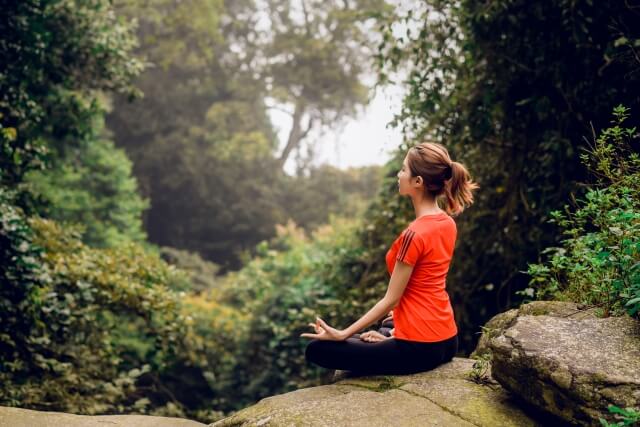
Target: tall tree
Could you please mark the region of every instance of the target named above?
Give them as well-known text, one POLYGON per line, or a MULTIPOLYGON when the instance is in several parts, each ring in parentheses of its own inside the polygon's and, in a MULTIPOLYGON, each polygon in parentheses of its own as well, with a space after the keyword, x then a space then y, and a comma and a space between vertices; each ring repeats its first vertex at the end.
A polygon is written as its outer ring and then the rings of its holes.
POLYGON ((133 2, 121 3, 122 10, 139 20, 140 54, 153 64, 136 82, 145 95, 144 99, 131 103, 124 97, 115 98, 113 111, 108 118, 108 125, 114 132, 117 144, 126 149, 134 163, 134 170, 141 183, 143 194, 151 199, 151 207, 144 220, 151 242, 193 251, 226 267, 237 266, 241 253, 273 234, 275 224, 285 219, 273 193, 277 188, 278 171, 273 161, 276 139, 263 104, 263 84, 251 71, 242 69, 235 53, 225 39, 225 35, 245 33, 250 22, 238 21, 252 2, 232 2, 227 5, 217 0, 192 0, 180 2, 169 0, 157 0, 144 4, 133 2))
POLYGON ((299 149, 312 130, 324 125, 336 126, 343 120, 356 114, 358 106, 364 106, 368 101, 368 87, 365 83, 366 73, 372 69, 373 41, 369 35, 374 21, 373 17, 384 13, 388 4, 383 0, 329 1, 316 0, 266 0, 260 13, 264 13, 263 28, 258 28, 253 49, 258 49, 260 54, 252 56, 250 66, 261 74, 266 83, 267 96, 277 103, 277 107, 291 115, 292 125, 284 147, 278 156, 279 166, 283 166, 294 150, 299 149))
MULTIPOLYGON (((153 64, 136 82, 146 96, 131 104, 124 98, 117 98, 107 124, 114 131, 116 143, 130 155, 144 195, 151 200, 151 209, 146 213, 145 224, 151 242, 198 252, 204 257, 227 267, 239 267, 240 254, 275 234, 275 224, 285 222, 300 199, 309 200, 303 193, 306 184, 293 182, 282 172, 278 158, 278 142, 268 117, 265 99, 271 91, 268 83, 289 67, 274 62, 288 50, 299 56, 312 49, 304 37, 288 43, 284 36, 278 36, 281 51, 276 53, 273 39, 263 40, 262 20, 268 15, 251 0, 224 3, 214 0, 155 0, 146 4, 122 2, 122 9, 139 21, 140 54, 153 64), (198 17, 189 15, 196 9, 198 17)), ((356 31, 355 11, 350 9, 342 13, 349 16, 350 27, 343 30, 336 17, 335 31, 346 33, 326 49, 324 56, 340 58, 341 42, 347 43, 348 31, 356 31)), ((322 69, 336 64, 314 59, 313 63, 299 69, 296 73, 331 73, 322 69)), ((320 86, 309 76, 306 92, 317 98, 314 103, 321 102, 320 86)), ((342 89, 327 89, 326 94, 332 104, 339 107, 342 89)), ((327 203, 307 224, 311 225, 328 216, 331 209, 327 203)), ((340 78, 333 76, 333 85, 339 84, 340 78)), ((328 199, 335 195, 327 190, 328 199)))

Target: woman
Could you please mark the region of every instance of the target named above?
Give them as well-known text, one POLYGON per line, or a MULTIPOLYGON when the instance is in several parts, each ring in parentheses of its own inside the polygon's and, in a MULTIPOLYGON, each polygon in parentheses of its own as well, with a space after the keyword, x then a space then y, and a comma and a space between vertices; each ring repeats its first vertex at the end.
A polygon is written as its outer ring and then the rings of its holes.
POLYGON ((309 361, 326 368, 344 370, 365 374, 406 374, 429 370, 452 359, 457 351, 457 329, 452 308, 444 285, 456 239, 456 225, 451 217, 459 214, 473 202, 473 192, 477 187, 462 164, 452 161, 445 147, 434 143, 423 143, 410 148, 397 175, 400 194, 411 198, 416 218, 395 240, 386 255, 387 268, 391 276, 385 296, 363 316, 346 329, 338 330, 328 325, 320 318, 308 325, 314 328, 315 333, 305 333, 300 336, 313 339, 306 348, 306 356, 309 361), (354 335, 383 317, 392 309, 395 329, 392 337, 387 337, 375 331, 354 335), (438 200, 442 201, 445 211, 439 207, 438 200))

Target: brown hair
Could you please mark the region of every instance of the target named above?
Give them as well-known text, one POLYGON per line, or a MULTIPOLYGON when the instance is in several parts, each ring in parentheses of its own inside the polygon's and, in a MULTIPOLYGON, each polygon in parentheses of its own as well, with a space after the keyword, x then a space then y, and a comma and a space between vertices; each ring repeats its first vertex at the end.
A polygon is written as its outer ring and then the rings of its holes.
POLYGON ((446 148, 438 143, 425 142, 410 148, 407 154, 407 161, 412 177, 421 176, 425 187, 425 191, 437 198, 444 199, 446 203, 445 210, 450 215, 457 215, 473 203, 473 191, 479 187, 471 178, 465 166, 458 162, 452 161, 446 148))

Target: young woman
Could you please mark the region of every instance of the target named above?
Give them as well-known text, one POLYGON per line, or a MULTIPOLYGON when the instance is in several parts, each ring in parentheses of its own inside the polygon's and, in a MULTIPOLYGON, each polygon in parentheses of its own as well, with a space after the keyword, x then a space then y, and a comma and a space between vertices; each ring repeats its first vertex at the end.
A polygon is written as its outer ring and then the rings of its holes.
POLYGON ((399 194, 410 197, 414 208, 416 218, 395 240, 386 255, 387 268, 391 276, 385 296, 363 316, 346 329, 339 330, 332 327, 319 318, 309 325, 314 328, 314 333, 303 333, 303 337, 315 339, 307 345, 306 360, 326 368, 344 370, 365 374, 406 374, 429 370, 452 359, 457 351, 457 329, 452 308, 444 285, 456 239, 456 225, 451 217, 459 214, 473 202, 473 191, 477 188, 463 164, 452 161, 446 149, 437 143, 423 143, 410 148, 397 175, 399 194), (356 336, 359 331, 383 318, 392 308, 395 330, 390 338, 372 330, 356 336), (439 207, 438 200, 442 201, 445 211, 439 207))

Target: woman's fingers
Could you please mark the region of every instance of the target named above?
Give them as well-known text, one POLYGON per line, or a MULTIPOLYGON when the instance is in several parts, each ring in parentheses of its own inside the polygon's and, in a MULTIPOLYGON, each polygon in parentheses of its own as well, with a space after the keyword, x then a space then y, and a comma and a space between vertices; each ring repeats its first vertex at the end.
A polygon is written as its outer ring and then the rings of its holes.
POLYGON ((321 327, 326 330, 330 328, 329 327, 322 319, 318 317, 315 323, 321 327))
POLYGON ((316 333, 320 333, 324 331, 324 328, 316 323, 308 323, 308 326, 312 327, 316 333))
POLYGON ((342 335, 343 331, 336 330, 324 322, 321 318, 317 317, 315 323, 308 323, 307 325, 314 328, 315 333, 303 333, 299 336, 306 338, 309 338, 323 340, 341 341, 345 339, 342 335))

